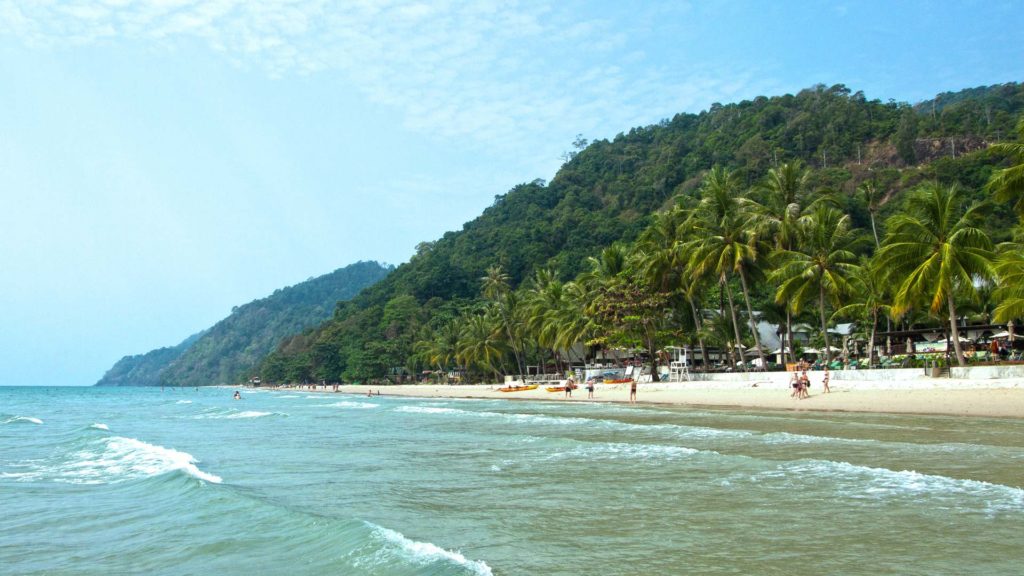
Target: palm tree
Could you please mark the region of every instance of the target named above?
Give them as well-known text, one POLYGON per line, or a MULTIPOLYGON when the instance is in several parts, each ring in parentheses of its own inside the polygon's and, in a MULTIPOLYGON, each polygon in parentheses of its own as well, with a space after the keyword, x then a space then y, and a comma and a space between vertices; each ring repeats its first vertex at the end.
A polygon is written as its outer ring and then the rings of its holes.
POLYGON ((742 344, 731 291, 728 284, 729 277, 734 274, 739 278, 745 301, 751 330, 762 367, 766 364, 750 302, 747 278, 756 265, 761 251, 757 236, 749 225, 748 213, 740 200, 738 180, 735 175, 720 167, 714 167, 707 176, 702 191, 702 199, 695 209, 692 225, 688 232, 693 239, 684 244, 684 249, 690 254, 687 269, 695 277, 714 276, 725 290, 732 316, 737 348, 742 344))
POLYGON ((922 186, 910 200, 907 212, 895 215, 888 220, 885 241, 877 256, 878 265, 896 284, 893 311, 896 316, 901 316, 921 301, 927 301, 932 314, 938 315, 944 306, 947 310, 951 334, 959 366, 965 363, 957 326, 956 294, 976 295, 975 280, 992 278, 993 245, 986 234, 978 225, 986 206, 977 204, 964 211, 956 186, 945 187, 933 183, 922 186))
POLYGON ((870 322, 870 333, 868 345, 868 362, 869 366, 873 365, 876 334, 880 315, 890 316, 891 312, 888 294, 877 270, 866 258, 853 272, 851 279, 851 284, 853 291, 850 297, 853 301, 835 311, 832 318, 853 318, 870 322))
POLYGON ((481 280, 483 284, 483 296, 495 304, 495 305, 510 346, 514 355, 519 376, 525 372, 513 332, 511 319, 514 315, 516 301, 509 287, 510 278, 502 269, 500 265, 492 265, 486 269, 486 275, 481 280))
POLYGON ((463 323, 458 344, 457 357, 460 362, 468 367, 476 367, 484 372, 491 371, 497 382, 498 378, 498 370, 505 353, 505 342, 500 334, 501 330, 500 319, 492 315, 474 314, 466 318, 463 323))
POLYGON ((999 286, 995 291, 994 296, 998 304, 993 313, 993 321, 1001 323, 1014 319, 1024 317, 1024 225, 1017 227, 1014 241, 1004 243, 999 246, 999 253, 995 261, 994 270, 999 279, 999 286))
MULTIPOLYGON (((746 201, 753 225, 760 235, 770 239, 774 244, 774 250, 791 250, 797 241, 799 219, 806 213, 808 206, 808 182, 811 172, 798 160, 769 170, 764 182, 756 191, 761 198, 761 202, 752 199, 746 201)), ((786 345, 792 362, 796 362, 795 351, 793 350, 792 319, 790 308, 786 306, 786 345)))
POLYGON ((993 144, 988 150, 1009 155, 1011 159, 1015 164, 1007 168, 994 172, 987 185, 987 189, 994 193, 996 200, 1001 202, 1010 201, 1014 202, 1013 210, 1020 216, 1024 217, 1024 118, 1021 118, 1017 126, 1019 142, 993 144))
POLYGON ((637 243, 640 270, 648 284, 665 293, 680 293, 690 307, 694 326, 694 333, 697 339, 705 366, 707 362, 706 350, 701 332, 701 320, 699 311, 694 301, 694 293, 695 283, 685 269, 687 255, 683 248, 685 240, 684 234, 686 221, 691 213, 677 206, 667 211, 656 213, 651 224, 641 235, 637 243))
POLYGON ((877 230, 875 217, 880 207, 881 194, 877 189, 873 182, 864 182, 857 189, 865 203, 869 213, 873 236, 876 249, 880 248, 879 236, 877 230))
POLYGON ((851 292, 850 279, 856 269, 857 257, 855 251, 862 237, 851 226, 850 217, 826 204, 818 204, 813 212, 800 220, 800 241, 796 249, 779 252, 780 266, 770 275, 770 281, 778 283, 776 302, 789 304, 794 314, 799 314, 802 306, 813 299, 817 301, 822 333, 825 345, 826 363, 831 362, 831 349, 827 328, 826 303, 831 303, 835 307, 839 306, 840 298, 851 292))

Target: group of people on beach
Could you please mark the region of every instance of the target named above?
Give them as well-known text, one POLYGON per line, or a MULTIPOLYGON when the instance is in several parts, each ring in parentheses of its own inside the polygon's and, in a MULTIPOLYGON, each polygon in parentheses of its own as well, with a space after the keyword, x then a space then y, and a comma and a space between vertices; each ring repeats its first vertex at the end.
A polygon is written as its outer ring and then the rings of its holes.
MULTIPOLYGON (((566 398, 572 398, 572 390, 576 388, 577 385, 574 377, 570 375, 566 381, 564 389, 566 398)), ((594 399, 594 393, 596 388, 595 379, 588 379, 585 384, 585 387, 588 393, 588 399, 594 399)), ((632 380, 630 384, 630 391, 629 402, 635 404, 636 400, 637 384, 636 380, 632 380)))
MULTIPOLYGON (((810 380, 808 376, 806 367, 798 366, 803 368, 798 375, 796 371, 794 371, 790 381, 790 384, 793 390, 790 396, 799 399, 804 399, 809 397, 810 380)), ((823 379, 822 381, 824 393, 830 393, 829 383, 830 379, 830 371, 825 365, 823 379)))

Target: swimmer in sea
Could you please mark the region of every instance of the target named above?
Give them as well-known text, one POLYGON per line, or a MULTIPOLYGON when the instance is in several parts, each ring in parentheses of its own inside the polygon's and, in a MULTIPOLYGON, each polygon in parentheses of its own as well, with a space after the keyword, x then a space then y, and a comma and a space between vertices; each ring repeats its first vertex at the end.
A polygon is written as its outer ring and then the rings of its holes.
POLYGON ((240 392, 235 390, 233 398, 236 400, 240 400, 241 398, 240 392))

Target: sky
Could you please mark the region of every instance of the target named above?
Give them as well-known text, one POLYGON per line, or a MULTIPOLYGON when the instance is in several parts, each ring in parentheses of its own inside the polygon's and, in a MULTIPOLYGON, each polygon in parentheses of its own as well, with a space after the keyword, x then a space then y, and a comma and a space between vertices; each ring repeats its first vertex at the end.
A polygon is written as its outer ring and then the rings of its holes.
POLYGON ((172 345, 226 317, 233 307, 362 259, 401 264, 417 246, 462 226, 516 184, 553 177, 577 135, 596 140, 722 103, 840 83, 873 99, 916 102, 946 91, 1024 79, 1024 1, 961 2, 517 1, 142 0, 0 1, 0 385, 91 385, 120 357, 172 345))

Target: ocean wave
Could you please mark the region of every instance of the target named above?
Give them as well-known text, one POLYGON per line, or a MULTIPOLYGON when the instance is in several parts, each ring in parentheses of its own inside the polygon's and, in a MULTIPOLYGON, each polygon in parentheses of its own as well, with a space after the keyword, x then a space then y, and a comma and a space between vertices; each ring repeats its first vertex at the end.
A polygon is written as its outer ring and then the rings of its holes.
POLYGON ((27 416, 14 416, 7 419, 2 423, 6 424, 29 423, 39 425, 44 424, 42 420, 38 418, 27 416))
POLYGON ((235 419, 256 418, 269 416, 276 415, 283 415, 276 413, 272 412, 250 411, 241 411, 243 412, 233 413, 222 417, 228 419, 235 419))
POLYGON ((111 484, 178 471, 211 483, 222 483, 221 477, 200 470, 197 466, 198 460, 189 453, 151 444, 132 438, 114 436, 100 439, 77 451, 67 453, 51 459, 27 461, 14 466, 28 469, 24 472, 3 474, 20 481, 33 481, 46 480, 75 484, 111 484))
POLYGON ((745 430, 719 429, 714 428, 673 424, 639 424, 610 419, 573 416, 557 416, 544 414, 514 413, 466 410, 455 408, 447 408, 428 406, 402 406, 394 409, 398 412, 429 414, 445 414, 470 417, 487 418, 499 418, 515 423, 567 426, 574 426, 582 428, 597 428, 609 430, 664 434, 677 438, 697 439, 750 437, 756 433, 745 430))
POLYGON ((395 408, 395 412, 430 414, 454 414, 459 413, 470 414, 474 414, 474 412, 459 409, 429 406, 402 406, 395 408))
POLYGON ((1024 511, 1024 489, 1006 485, 971 479, 961 479, 909 470, 897 470, 853 464, 848 462, 825 460, 799 460, 779 465, 775 470, 755 474, 752 479, 756 481, 782 477, 799 484, 805 483, 808 477, 824 478, 841 495, 857 498, 878 498, 901 497, 917 498, 922 496, 949 499, 952 507, 962 508, 972 501, 983 500, 986 511, 1024 511))
POLYGON ((190 400, 180 400, 176 401, 176 404, 190 404, 194 403, 190 400))
POLYGON ((600 460, 634 459, 651 460, 655 463, 677 459, 700 453, 718 454, 711 451, 704 451, 688 447, 661 445, 621 443, 598 443, 575 446, 569 449, 555 452, 547 456, 545 460, 581 459, 589 461, 600 460))
POLYGON ((354 408, 359 409, 363 409, 376 408, 381 405, 378 404, 362 402, 342 401, 338 402, 324 405, 326 407, 354 408))
POLYGON ((89 426, 89 428, 102 430, 109 431, 109 426, 103 423, 94 423, 89 426))
POLYGON ((468 559, 459 552, 446 550, 432 543, 415 541, 394 530, 368 523, 367 524, 372 530, 375 537, 389 544, 397 547, 403 557, 412 564, 423 565, 440 561, 455 564, 480 576, 494 576, 491 569, 484 561, 472 560, 468 559))
POLYGON ((276 412, 256 411, 251 410, 243 411, 237 411, 232 409, 227 411, 213 409, 192 417, 194 419, 241 419, 258 418, 270 416, 277 416, 288 417, 287 413, 276 412))

